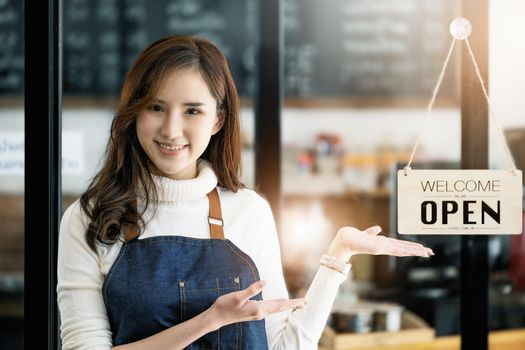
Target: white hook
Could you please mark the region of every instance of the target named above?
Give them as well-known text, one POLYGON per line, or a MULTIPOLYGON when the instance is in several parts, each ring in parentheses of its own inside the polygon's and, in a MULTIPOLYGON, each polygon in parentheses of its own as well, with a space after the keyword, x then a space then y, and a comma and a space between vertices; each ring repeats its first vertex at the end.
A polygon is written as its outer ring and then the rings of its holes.
POLYGON ((460 17, 453 20, 450 25, 450 32, 452 36, 456 39, 461 40, 463 40, 469 37, 472 31, 472 26, 470 22, 470 21, 465 18, 460 17))

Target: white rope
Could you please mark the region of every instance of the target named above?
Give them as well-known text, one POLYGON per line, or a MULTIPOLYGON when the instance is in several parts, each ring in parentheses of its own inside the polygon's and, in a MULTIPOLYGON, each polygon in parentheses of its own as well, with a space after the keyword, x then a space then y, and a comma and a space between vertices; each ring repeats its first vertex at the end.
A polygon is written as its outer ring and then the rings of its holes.
POLYGON ((489 110, 489 114, 496 127, 500 140, 505 150, 511 165, 511 170, 514 174, 516 172, 516 168, 514 160, 510 151, 502 130, 496 119, 495 114, 491 105, 484 82, 478 66, 472 51, 469 43, 468 38, 465 38, 467 49, 468 47, 469 54, 471 58, 475 68, 476 73, 482 88, 489 110))
MULTIPOLYGON (((485 85, 469 43, 468 38, 465 39, 468 51, 474 65, 475 71, 482 88, 489 110, 489 114, 496 127, 499 138, 502 144, 511 165, 511 171, 516 174, 516 168, 514 160, 510 151, 502 130, 496 119, 485 85)), ((438 91, 442 82, 442 80, 452 53, 456 39, 454 38, 449 49, 447 56, 436 85, 433 91, 432 97, 427 107, 427 111, 425 120, 418 135, 417 139, 412 151, 408 164, 404 167, 405 175, 407 175, 408 170, 412 170, 410 166, 413 160, 417 148, 421 140, 421 137, 425 129, 428 124, 428 120, 438 91)))
POLYGON ((412 153, 408 165, 404 168, 406 176, 408 170, 412 170, 410 166, 412 162, 417 148, 419 144, 424 130, 428 124, 428 121, 436 96, 441 84, 453 50, 456 40, 454 37, 451 44, 445 61, 440 74, 436 85, 433 91, 432 97, 427 107, 427 111, 425 121, 419 133, 415 144, 413 148, 412 153))

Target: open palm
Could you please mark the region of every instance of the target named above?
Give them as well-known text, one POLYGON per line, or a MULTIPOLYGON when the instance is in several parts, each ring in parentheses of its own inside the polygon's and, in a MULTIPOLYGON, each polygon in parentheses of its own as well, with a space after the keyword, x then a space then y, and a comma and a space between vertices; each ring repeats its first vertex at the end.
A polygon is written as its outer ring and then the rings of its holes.
POLYGON ((385 255, 396 256, 400 257, 407 256, 415 256, 428 257, 434 254, 430 248, 426 247, 419 243, 396 239, 380 235, 381 229, 379 226, 374 226, 362 231, 352 227, 343 227, 339 229, 329 249, 329 254, 347 260, 353 255, 360 254, 385 255))

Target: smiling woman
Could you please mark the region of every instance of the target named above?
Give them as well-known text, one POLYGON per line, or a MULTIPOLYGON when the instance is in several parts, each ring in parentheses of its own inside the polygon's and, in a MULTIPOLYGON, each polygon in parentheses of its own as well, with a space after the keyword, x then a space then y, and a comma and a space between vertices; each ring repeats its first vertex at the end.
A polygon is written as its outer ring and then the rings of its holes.
POLYGON ((377 226, 364 231, 347 227, 341 228, 329 248, 305 298, 289 299, 282 268, 279 241, 271 208, 267 201, 255 191, 245 188, 240 181, 240 154, 239 99, 224 55, 210 41, 187 36, 172 36, 153 42, 138 58, 125 79, 118 110, 113 120, 104 164, 80 199, 68 207, 61 221, 58 261, 58 301, 61 314, 61 333, 64 349, 98 348, 103 349, 179 349, 189 346, 201 349, 315 349, 339 287, 350 269, 349 259, 354 254, 381 254, 430 257, 432 251, 419 244, 378 236, 381 229, 377 226))

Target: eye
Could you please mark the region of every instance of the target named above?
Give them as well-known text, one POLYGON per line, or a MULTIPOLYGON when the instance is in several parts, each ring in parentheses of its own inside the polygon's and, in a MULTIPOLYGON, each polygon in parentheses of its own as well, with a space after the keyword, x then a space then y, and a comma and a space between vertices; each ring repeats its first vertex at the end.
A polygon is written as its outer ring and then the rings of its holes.
POLYGON ((197 115, 201 113, 201 111, 199 109, 195 108, 189 108, 186 110, 186 114, 193 115, 197 115))
POLYGON ((150 106, 150 109, 154 112, 163 112, 164 110, 162 106, 158 104, 154 104, 150 106))

